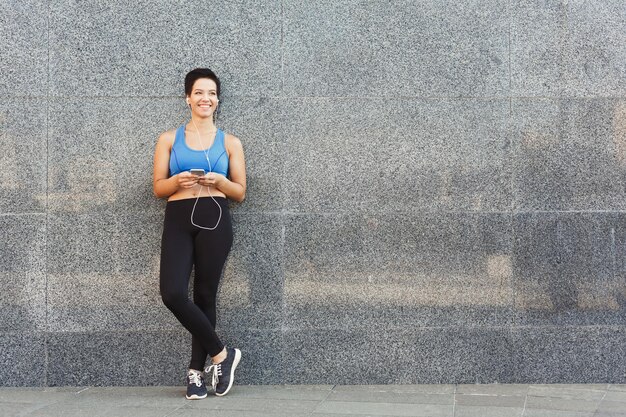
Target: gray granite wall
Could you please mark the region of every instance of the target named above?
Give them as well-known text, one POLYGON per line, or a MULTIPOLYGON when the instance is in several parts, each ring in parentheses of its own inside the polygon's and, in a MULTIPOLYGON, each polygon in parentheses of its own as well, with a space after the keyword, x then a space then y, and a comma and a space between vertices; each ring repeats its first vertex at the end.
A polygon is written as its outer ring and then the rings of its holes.
POLYGON ((218 329, 227 344, 241 347, 244 353, 239 382, 250 383, 626 382, 626 10, 622 0, 450 1, 319 0, 181 1, 9 0, 0 3, 0 138, 0 384, 33 386, 182 384, 191 338, 163 306, 158 291, 159 252, 164 203, 153 198, 151 187, 152 154, 158 134, 187 120, 181 85, 185 72, 197 66, 210 66, 222 77, 224 88, 221 127, 241 137, 246 152, 249 184, 246 202, 232 205, 236 237, 220 291, 218 329))

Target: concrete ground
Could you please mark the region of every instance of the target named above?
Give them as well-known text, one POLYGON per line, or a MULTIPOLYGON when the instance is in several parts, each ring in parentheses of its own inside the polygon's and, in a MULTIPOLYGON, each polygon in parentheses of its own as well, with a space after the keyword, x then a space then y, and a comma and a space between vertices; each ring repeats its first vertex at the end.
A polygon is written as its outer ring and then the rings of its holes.
POLYGON ((312 386, 235 386, 226 397, 210 396, 203 400, 189 401, 184 398, 184 387, 126 387, 0 388, 0 416, 124 416, 137 417, 148 416, 259 417, 264 416, 279 417, 404 416, 451 417, 626 417, 626 385, 496 385, 415 385, 347 386, 318 385, 312 386))

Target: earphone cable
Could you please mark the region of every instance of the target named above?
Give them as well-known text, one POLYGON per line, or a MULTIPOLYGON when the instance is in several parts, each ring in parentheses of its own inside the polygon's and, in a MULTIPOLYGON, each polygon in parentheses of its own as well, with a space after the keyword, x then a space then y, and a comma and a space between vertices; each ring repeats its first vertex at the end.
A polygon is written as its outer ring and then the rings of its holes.
MULTIPOLYGON (((203 186, 201 185, 197 195, 192 210, 190 218, 191 224, 199 228, 206 230, 215 230, 218 226, 221 220, 222 214, 222 209, 219 203, 215 199, 211 193, 209 185, 207 187, 207 191, 212 200, 214 201, 217 206, 219 210, 219 214, 218 219, 214 227, 210 227, 202 226, 195 223, 193 219, 195 210, 201 194, 203 186)), ((202 149, 208 164, 209 172, 212 172, 212 169, 210 161, 209 154, 206 149, 202 149)), ((201 147, 203 146, 199 130, 192 116, 191 120, 196 130, 199 142, 201 147)), ((217 129, 214 140, 217 140, 217 129)))

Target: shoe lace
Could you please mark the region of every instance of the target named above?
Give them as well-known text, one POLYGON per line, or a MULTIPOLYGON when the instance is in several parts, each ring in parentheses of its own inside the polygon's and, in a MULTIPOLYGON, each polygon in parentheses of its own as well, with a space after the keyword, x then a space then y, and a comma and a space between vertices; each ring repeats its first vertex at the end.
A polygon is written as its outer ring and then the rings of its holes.
POLYGON ((189 377, 189 382, 190 384, 194 384, 198 387, 201 387, 203 382, 203 378, 201 373, 196 371, 190 371, 188 375, 189 377))
POLYGON ((219 381, 219 376, 222 376, 222 372, 221 363, 219 364, 215 364, 208 367, 205 372, 208 374, 210 373, 211 375, 211 384, 214 390, 215 390, 216 387, 219 381))

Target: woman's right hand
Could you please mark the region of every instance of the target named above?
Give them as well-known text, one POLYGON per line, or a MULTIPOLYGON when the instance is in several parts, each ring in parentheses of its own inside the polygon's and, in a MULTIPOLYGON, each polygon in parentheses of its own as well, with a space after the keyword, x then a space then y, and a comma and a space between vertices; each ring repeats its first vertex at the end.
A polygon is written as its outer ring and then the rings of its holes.
POLYGON ((190 173, 191 172, 185 171, 178 174, 176 174, 178 187, 181 188, 186 188, 186 189, 194 187, 198 182, 198 176, 190 173))

